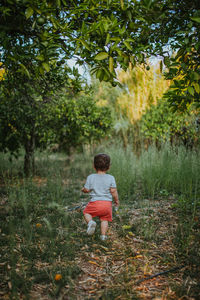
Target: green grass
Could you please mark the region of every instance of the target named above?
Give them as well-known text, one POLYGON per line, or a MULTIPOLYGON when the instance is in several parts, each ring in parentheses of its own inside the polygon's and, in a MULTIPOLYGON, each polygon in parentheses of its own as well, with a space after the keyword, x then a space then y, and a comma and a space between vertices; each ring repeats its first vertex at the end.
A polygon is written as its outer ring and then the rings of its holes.
POLYGON ((121 148, 114 146, 104 150, 110 154, 112 159, 112 164, 110 172, 116 177, 121 200, 125 202, 137 199, 137 197, 156 199, 162 196, 176 195, 190 198, 196 195, 196 197, 200 195, 200 151, 187 151, 184 147, 179 147, 176 151, 166 143, 161 150, 156 149, 156 147, 150 147, 148 151, 144 151, 138 158, 129 148, 125 151, 121 148))
MULTIPOLYGON (((11 163, 8 155, 0 154, 0 176, 1 180, 0 193, 1 216, 0 220, 1 230, 1 261, 2 271, 0 277, 0 289, 9 295, 13 299, 30 299, 30 292, 38 284, 43 286, 46 294, 53 298, 57 297, 62 294, 63 286, 68 285, 73 291, 73 282, 81 272, 80 268, 74 259, 86 242, 90 248, 93 242, 99 243, 97 236, 91 242, 86 237, 82 212, 66 211, 65 207, 70 208, 82 202, 87 203, 87 196, 81 194, 80 190, 84 183, 86 178, 93 171, 93 155, 99 152, 106 152, 111 156, 112 164, 109 173, 115 175, 121 204, 121 216, 123 224, 129 224, 129 218, 125 207, 140 208, 145 208, 147 216, 151 216, 151 211, 148 205, 149 200, 163 200, 174 199, 174 208, 179 219, 174 242, 177 258, 186 259, 192 264, 200 259, 198 244, 199 234, 198 221, 200 206, 200 156, 198 151, 187 151, 181 147, 175 151, 168 145, 164 145, 162 149, 158 151, 154 146, 150 148, 138 157, 129 149, 124 150, 121 146, 102 146, 94 151, 85 150, 83 154, 77 153, 68 158, 65 154, 36 153, 36 176, 25 179, 22 172, 23 156, 18 160, 14 159, 11 163), (55 279, 55 274, 62 274, 62 278, 58 283, 55 279)), ((159 240, 155 233, 159 225, 153 217, 149 221, 144 217, 129 230, 139 235, 147 242, 155 239, 159 240)), ((111 299, 120 295, 128 295, 129 291, 125 289, 121 292, 117 287, 115 291, 105 290, 101 299, 111 299)), ((120 223, 117 228, 119 236, 127 235, 120 223)))
MULTIPOLYGON (((14 166, 10 169, 6 168, 6 162, 4 156, 4 164, 1 164, 2 183, 0 192, 1 194, 1 206, 2 210, 1 219, 2 246, 1 264, 6 266, 3 276, 1 274, 1 290, 5 289, 9 281, 10 289, 9 294, 12 299, 21 299, 22 295, 28 298, 29 292, 35 284, 40 284, 48 286, 46 293, 50 295, 56 295, 61 290, 60 285, 69 284, 80 272, 80 268, 75 263, 71 263, 73 260, 80 242, 75 237, 79 235, 76 218, 81 219, 80 214, 75 214, 69 213, 64 210, 64 206, 71 206, 80 201, 79 193, 76 192, 74 177, 68 184, 63 184, 63 181, 68 178, 68 172, 64 177, 64 169, 67 165, 66 158, 62 155, 55 157, 40 156, 37 167, 39 171, 35 182, 34 178, 24 179, 19 172, 18 160, 13 162, 14 166), (57 272, 62 274, 62 280, 57 283, 54 278, 57 272)), ((7 160, 7 167, 11 163, 7 160)))

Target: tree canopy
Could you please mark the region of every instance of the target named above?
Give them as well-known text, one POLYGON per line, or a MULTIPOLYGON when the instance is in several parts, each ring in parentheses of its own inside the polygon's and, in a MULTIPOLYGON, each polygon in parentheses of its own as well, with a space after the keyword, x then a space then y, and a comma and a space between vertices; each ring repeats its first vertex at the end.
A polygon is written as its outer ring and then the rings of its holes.
POLYGON ((7 1, 3 0, 0 5, 1 18, 0 23, 0 36, 1 54, 0 59, 7 70, 12 70, 19 72, 24 72, 31 77, 33 65, 37 67, 34 74, 39 75, 50 71, 55 62, 62 64, 64 60, 76 57, 78 65, 89 64, 99 80, 111 81, 115 86, 115 69, 118 65, 125 69, 134 67, 138 63, 146 63, 148 58, 153 55, 159 55, 162 59, 161 70, 164 64, 167 78, 175 79, 173 88, 170 92, 169 97, 174 105, 179 108, 183 108, 193 102, 199 103, 200 88, 199 84, 200 76, 199 64, 200 58, 200 4, 198 0, 182 0, 178 1, 170 0, 143 0, 139 1, 117 0, 81 0, 71 1, 59 0, 55 1, 47 0, 11 0, 7 1))

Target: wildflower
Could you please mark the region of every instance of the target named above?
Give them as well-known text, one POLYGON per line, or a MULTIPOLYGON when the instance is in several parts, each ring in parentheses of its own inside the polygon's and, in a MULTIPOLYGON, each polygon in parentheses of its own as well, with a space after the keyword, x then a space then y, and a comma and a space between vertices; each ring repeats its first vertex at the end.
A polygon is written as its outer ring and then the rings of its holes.
POLYGON ((36 226, 38 228, 42 227, 42 224, 41 223, 37 223, 36 226))
POLYGON ((57 281, 58 281, 62 279, 62 275, 60 274, 56 274, 54 278, 56 282, 57 281))

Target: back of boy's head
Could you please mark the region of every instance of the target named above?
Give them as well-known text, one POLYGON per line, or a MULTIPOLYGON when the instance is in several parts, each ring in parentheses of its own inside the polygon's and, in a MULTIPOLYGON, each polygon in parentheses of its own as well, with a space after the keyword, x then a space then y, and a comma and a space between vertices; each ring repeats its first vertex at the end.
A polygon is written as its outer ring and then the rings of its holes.
POLYGON ((95 154, 94 161, 94 166, 97 171, 107 171, 109 169, 110 165, 110 156, 106 154, 101 153, 96 155, 95 154))

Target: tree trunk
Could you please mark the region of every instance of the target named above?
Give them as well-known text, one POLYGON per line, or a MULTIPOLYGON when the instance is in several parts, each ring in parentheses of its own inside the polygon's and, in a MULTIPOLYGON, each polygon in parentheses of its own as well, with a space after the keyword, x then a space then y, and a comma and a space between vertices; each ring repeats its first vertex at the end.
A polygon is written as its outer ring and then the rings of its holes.
POLYGON ((28 177, 32 174, 34 174, 35 170, 35 162, 34 158, 35 144, 35 132, 34 127, 31 133, 30 137, 27 137, 24 146, 25 150, 24 165, 24 172, 26 177, 28 177))
POLYGON ((128 139, 127 132, 124 132, 123 129, 121 135, 122 137, 123 147, 126 151, 128 143, 128 139))

